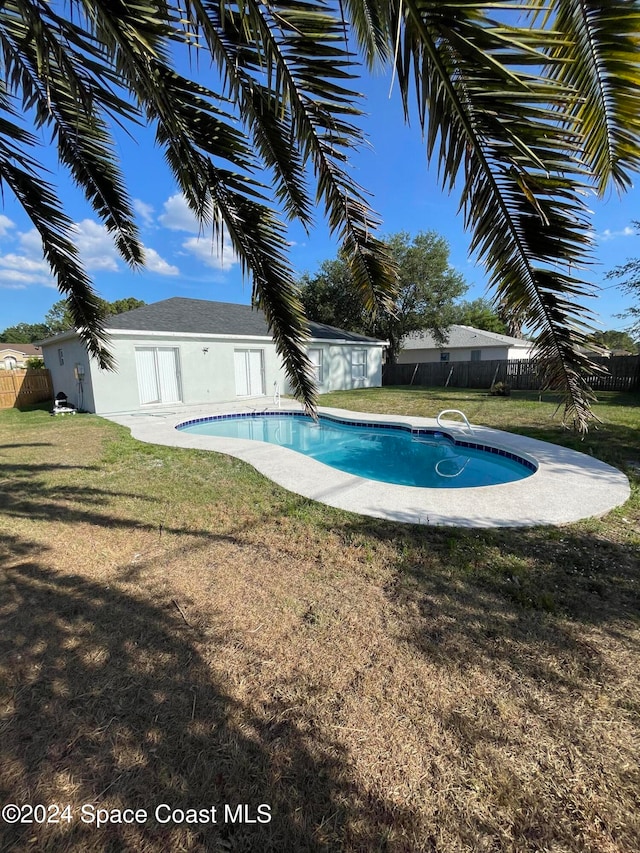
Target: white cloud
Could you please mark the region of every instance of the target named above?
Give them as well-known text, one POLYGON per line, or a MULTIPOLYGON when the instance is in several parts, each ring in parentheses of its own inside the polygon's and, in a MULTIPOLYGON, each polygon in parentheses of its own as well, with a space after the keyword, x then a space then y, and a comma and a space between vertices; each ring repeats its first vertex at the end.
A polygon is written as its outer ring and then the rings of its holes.
POLYGON ((151 248, 144 247, 145 263, 145 268, 150 271, 161 275, 170 276, 179 275, 180 271, 177 267, 170 264, 159 255, 157 251, 151 248))
POLYGON ((164 204, 164 213, 160 215, 159 222, 165 227, 171 230, 184 231, 196 234, 200 234, 200 226, 198 221, 190 209, 185 198, 182 194, 174 194, 164 204))
MULTIPOLYGON (((8 268, 10 269, 0 269, 0 282, 9 282, 3 285, 5 288, 22 289, 29 284, 36 284, 48 286, 55 286, 51 276, 35 272, 8 268)), ((0 262, 4 259, 0 258, 0 262)))
POLYGON ((9 290, 25 290, 27 286, 26 284, 10 282, 5 283, 3 279, 4 277, 1 273, 5 271, 0 271, 0 289, 9 290))
POLYGON ((47 263, 44 259, 39 260, 35 258, 26 256, 18 255, 14 253, 10 253, 0 257, 0 266, 9 269, 32 273, 40 273, 49 274, 49 267, 47 263))
MULTIPOLYGON (((0 286, 5 287, 23 288, 30 284, 56 287, 55 280, 43 255, 42 241, 36 228, 17 235, 18 250, 0 256, 0 286)), ((78 250, 81 262, 87 271, 102 271, 117 272, 123 268, 119 263, 120 257, 112 237, 104 226, 94 220, 86 219, 73 224, 70 237, 78 250)), ((176 276, 180 274, 179 269, 164 259, 155 249, 144 247, 146 267, 150 272, 166 276, 176 276)), ((0 216, 0 230, 3 224, 0 216)))
POLYGON ((637 233, 632 227, 627 226, 621 230, 617 231, 613 231, 609 229, 605 229, 600 236, 601 241, 605 242, 606 241, 620 237, 632 236, 637 233))
POLYGON ((145 226, 149 227, 154 224, 154 207, 139 199, 133 199, 133 207, 145 226))
POLYGON ((15 227, 15 223, 6 216, 0 213, 0 237, 5 236, 8 232, 10 230, 15 227))
POLYGON ((73 233, 72 238, 80 254, 81 260, 86 269, 91 271, 96 270, 117 271, 119 256, 115 244, 106 227, 93 220, 86 219, 74 224, 72 229, 73 233))
POLYGON ((182 244, 183 248, 197 259, 208 266, 221 271, 227 271, 240 261, 229 245, 220 247, 219 243, 215 239, 191 237, 182 244))
MULTIPOLYGON (((0 256, 0 276, 3 280, 23 284, 34 284, 55 287, 55 280, 44 257, 41 237, 37 230, 33 228, 18 235, 19 248, 17 252, 11 252, 0 256)), ((70 236, 79 251, 81 261, 87 270, 99 270, 118 271, 117 261, 118 255, 114 242, 105 227, 92 220, 86 219, 73 225, 70 236)))
MULTIPOLYGON (((41 237, 37 230, 33 228, 18 235, 19 251, 0 255, 0 279, 11 282, 22 287, 30 284, 56 288, 56 282, 44 257, 41 237)), ((82 263, 89 270, 117 270, 117 250, 105 227, 89 219, 74 224, 70 237, 78 249, 82 263)))
POLYGON ((24 254, 10 253, 0 256, 0 279, 3 283, 3 288, 23 289, 29 284, 49 286, 54 286, 54 282, 48 265, 42 256, 41 243, 38 236, 39 257, 32 254, 24 254))
POLYGON ((229 271, 233 266, 239 263, 239 259, 229 244, 228 237, 224 240, 221 248, 218 240, 210 234, 203 236, 199 222, 190 209, 184 196, 179 193, 173 195, 163 203, 164 212, 159 218, 160 224, 171 230, 189 232, 195 236, 191 236, 182 243, 182 248, 195 259, 209 267, 224 272, 229 271))
POLYGON ((20 247, 32 258, 42 259, 43 255, 42 242, 39 234, 37 230, 34 228, 29 231, 20 233, 19 238, 20 247))

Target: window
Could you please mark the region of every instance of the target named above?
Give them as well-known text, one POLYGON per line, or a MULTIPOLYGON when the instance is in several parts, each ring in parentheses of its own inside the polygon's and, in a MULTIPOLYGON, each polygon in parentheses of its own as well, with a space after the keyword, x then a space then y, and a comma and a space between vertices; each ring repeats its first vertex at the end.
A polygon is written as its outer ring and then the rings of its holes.
POLYGON ((471 350, 471 356, 470 360, 473 362, 477 362, 481 361, 481 350, 471 350))
POLYGON ((440 355, 440 362, 449 362, 450 358, 450 353, 448 352, 441 352, 440 355))
POLYGON ((354 349, 352 352, 351 362, 352 370, 352 380, 357 381, 363 381, 366 377, 366 369, 367 365, 366 358, 366 350, 362 349, 354 349))
POLYGON ((311 348, 308 352, 309 358, 313 366, 313 372, 314 378, 317 384, 321 384, 323 381, 323 353, 322 349, 316 348, 311 348))
POLYGON ((60 347, 58 350, 58 356, 60 366, 64 365, 64 358, 63 351, 60 347))

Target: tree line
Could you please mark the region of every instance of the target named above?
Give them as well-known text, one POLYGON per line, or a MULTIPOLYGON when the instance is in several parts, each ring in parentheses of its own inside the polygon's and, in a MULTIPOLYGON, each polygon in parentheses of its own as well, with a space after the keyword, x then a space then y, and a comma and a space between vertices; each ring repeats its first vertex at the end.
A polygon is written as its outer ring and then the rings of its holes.
MULTIPOLYGON (((450 325, 457 324, 513 337, 524 337, 522 321, 503 304, 496 304, 485 297, 467 301, 460 299, 468 289, 463 275, 452 267, 449 261, 450 247, 445 238, 430 230, 411 237, 406 231, 388 236, 385 241, 398 274, 398 289, 391 309, 374 314, 367 309, 352 278, 349 265, 341 255, 334 259, 324 261, 315 274, 306 273, 298 282, 301 298, 307 317, 311 320, 388 341, 387 360, 393 363, 401 350, 403 338, 416 332, 430 332, 437 342, 444 344, 450 325)), ((636 354, 640 348, 639 343, 627 331, 608 330, 591 334, 584 342, 603 346, 608 349, 636 354)), ((640 262, 628 262, 624 269, 627 273, 635 272, 635 284, 627 285, 629 291, 635 286, 639 293, 640 262)))
MULTIPOLYGON (((21 323, 5 328, 0 334, 0 342, 9 343, 33 343, 74 327, 74 321, 69 300, 62 299, 53 304, 41 323, 21 323)), ((147 303, 134 297, 128 297, 110 302, 98 297, 100 308, 103 318, 135 309, 147 303)))

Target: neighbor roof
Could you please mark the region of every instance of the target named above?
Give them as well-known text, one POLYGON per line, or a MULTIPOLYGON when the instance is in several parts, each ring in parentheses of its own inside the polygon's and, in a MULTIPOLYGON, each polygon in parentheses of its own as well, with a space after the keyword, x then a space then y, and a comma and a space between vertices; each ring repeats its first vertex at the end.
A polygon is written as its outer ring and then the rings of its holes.
POLYGON ((531 341, 456 324, 450 326, 445 344, 439 344, 430 332, 414 333, 404 338, 402 345, 402 349, 441 349, 445 347, 450 348, 477 348, 497 346, 507 346, 517 348, 529 348, 533 345, 531 341))
POLYGON ((4 342, 0 344, 0 352, 10 351, 14 352, 21 353, 27 356, 41 356, 41 348, 31 343, 4 343, 4 342))
MULTIPOLYGON (((246 305, 174 297, 107 318, 107 328, 114 331, 123 330, 183 333, 210 335, 220 334, 246 336, 271 337, 263 312, 246 305)), ((312 338, 323 340, 345 340, 357 342, 382 343, 378 340, 323 324, 310 322, 309 329, 312 338)))

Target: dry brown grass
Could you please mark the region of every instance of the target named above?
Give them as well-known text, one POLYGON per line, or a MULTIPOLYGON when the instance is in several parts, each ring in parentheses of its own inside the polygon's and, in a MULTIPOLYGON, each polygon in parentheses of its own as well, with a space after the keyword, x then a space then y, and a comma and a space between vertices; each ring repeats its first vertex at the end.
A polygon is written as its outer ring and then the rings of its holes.
POLYGON ((553 530, 477 532, 411 528, 340 513, 286 493, 235 460, 215 455, 143 446, 112 425, 88 416, 55 420, 38 412, 0 418, 0 583, 0 787, 4 802, 71 803, 75 814, 69 825, 0 826, 0 849, 10 851, 353 851, 529 851, 627 853, 640 849, 638 557, 638 499, 608 520, 553 530), (83 802, 110 808, 200 808, 227 803, 270 804, 270 824, 161 825, 151 818, 141 826, 110 825, 98 830, 78 819, 83 802))

